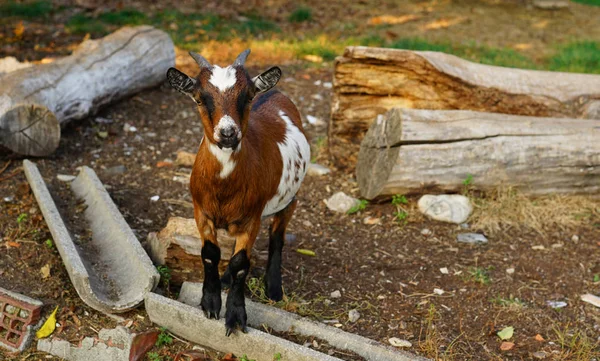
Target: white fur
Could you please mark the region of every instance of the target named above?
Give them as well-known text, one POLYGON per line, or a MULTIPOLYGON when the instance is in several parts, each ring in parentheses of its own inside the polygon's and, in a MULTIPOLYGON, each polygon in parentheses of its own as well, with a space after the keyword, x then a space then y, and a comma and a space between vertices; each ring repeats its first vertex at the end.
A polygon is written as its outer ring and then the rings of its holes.
POLYGON ((224 92, 228 89, 232 87, 236 82, 236 70, 230 66, 224 68, 218 67, 220 66, 215 65, 212 70, 212 74, 209 80, 210 83, 219 89, 219 91, 224 92))
POLYGON ((238 140, 240 139, 241 135, 241 133, 236 123, 233 118, 232 118, 228 115, 226 115, 221 118, 217 124, 218 125, 214 128, 213 137, 215 141, 220 141, 221 137, 221 133, 220 133, 222 129, 230 128, 234 128, 238 136, 238 140))
POLYGON ((284 141, 278 144, 283 164, 282 174, 276 195, 272 199, 268 201, 261 216, 265 217, 276 213, 283 209, 290 203, 297 192, 305 176, 310 158, 310 147, 306 138, 298 128, 284 112, 280 110, 279 115, 286 125, 286 132, 284 141), (295 163, 298 159, 300 163, 300 169, 296 168, 295 163), (302 159, 297 153, 299 148, 302 159), (285 197, 280 201, 281 196, 285 194, 285 197), (298 181, 294 180, 298 176, 298 181))
MULTIPOLYGON (((233 171, 236 165, 236 161, 232 159, 232 157, 234 150, 230 148, 226 148, 222 149, 216 145, 209 142, 209 151, 214 155, 221 165, 222 167, 219 177, 223 179, 229 176, 233 171)), ((240 142, 236 151, 240 149, 241 144, 240 142)))

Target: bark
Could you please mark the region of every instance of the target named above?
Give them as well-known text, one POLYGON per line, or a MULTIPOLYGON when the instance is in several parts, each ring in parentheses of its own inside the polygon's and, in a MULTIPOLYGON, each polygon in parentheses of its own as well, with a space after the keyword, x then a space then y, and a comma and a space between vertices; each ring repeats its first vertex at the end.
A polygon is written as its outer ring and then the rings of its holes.
POLYGON ((6 73, 0 76, 0 144, 18 153, 37 156, 49 155, 57 148, 60 138, 60 126, 72 120, 83 118, 96 112, 101 106, 159 84, 164 81, 167 69, 175 64, 174 46, 169 36, 164 32, 148 26, 125 27, 102 39, 84 41, 70 56, 45 64, 36 65, 6 73))
POLYGON ((502 186, 512 186, 528 194, 567 193, 599 193, 600 186, 600 120, 563 118, 546 118, 468 111, 392 109, 372 124, 361 145, 357 166, 357 178, 362 196, 370 200, 379 196, 432 191, 456 192, 464 188, 463 182, 471 174, 474 186, 478 189, 487 190, 502 186))

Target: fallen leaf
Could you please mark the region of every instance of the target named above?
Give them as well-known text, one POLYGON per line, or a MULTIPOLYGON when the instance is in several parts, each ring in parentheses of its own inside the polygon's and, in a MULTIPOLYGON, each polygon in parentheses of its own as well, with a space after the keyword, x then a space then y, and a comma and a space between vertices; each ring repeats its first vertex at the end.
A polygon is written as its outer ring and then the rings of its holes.
POLYGON ((23 34, 25 30, 25 26, 23 25, 23 21, 20 21, 15 27, 13 31, 15 36, 17 39, 21 39, 23 34))
POLYGON ((107 138, 108 136, 108 132, 104 131, 98 131, 97 134, 97 136, 103 139, 107 138))
MULTIPOLYGON (((199 350, 195 350, 191 349, 193 350, 187 350, 179 352, 176 356, 174 361, 210 361, 211 359, 206 357, 205 353, 199 350)), ((235 358, 231 360, 237 360, 237 358, 235 358)))
POLYGON ((143 360, 147 352, 154 346, 158 339, 160 331, 149 331, 143 333, 137 334, 134 336, 130 350, 129 361, 134 361, 143 360))
POLYGON ((536 341, 541 342, 545 341, 545 340, 540 334, 536 334, 536 336, 534 337, 536 341))
POLYGON ((388 340, 391 345, 397 347, 412 347, 412 345, 409 341, 397 338, 398 337, 393 337, 388 340))
POLYGON ((513 342, 509 342, 505 341, 501 343, 500 349, 503 351, 507 351, 513 349, 515 345, 513 342))
POLYGON ((17 242, 9 241, 7 241, 6 244, 9 247, 17 248, 21 247, 21 244, 17 242))
POLYGON ((231 353, 227 353, 229 354, 226 354, 222 360, 223 361, 236 361, 238 360, 237 357, 236 357, 231 353))
POLYGON ((51 265, 47 264, 46 265, 42 267, 40 271, 42 275, 42 278, 45 279, 49 277, 50 275, 50 266, 51 265))
POLYGON ((58 309, 57 305, 54 310, 42 326, 36 333, 36 337, 39 339, 47 337, 51 335, 54 331, 56 327, 56 313, 58 309))
POLYGON ((314 251, 306 249, 296 249, 296 253, 297 252, 303 255, 312 256, 312 257, 316 256, 316 253, 314 251))
POLYGON ((304 59, 311 62, 316 63, 321 63, 323 62, 323 58, 321 56, 310 54, 311 55, 307 55, 303 56, 303 60, 304 59))
POLYGON ((158 163, 157 161, 156 167, 159 168, 165 167, 169 167, 173 165, 171 162, 165 161, 159 161, 158 163))
POLYGON ((600 297, 590 294, 585 294, 581 296, 581 300, 588 303, 593 305, 597 307, 600 307, 600 297))
POLYGON ((391 25, 400 24, 420 19, 421 17, 417 15, 413 14, 407 14, 409 15, 395 16, 389 15, 385 15, 374 17, 369 19, 368 24, 371 25, 376 25, 387 24, 391 25))
POLYGON ((502 340, 507 340, 513 337, 514 329, 512 326, 507 326, 509 327, 506 327, 497 333, 497 334, 501 339, 502 340))

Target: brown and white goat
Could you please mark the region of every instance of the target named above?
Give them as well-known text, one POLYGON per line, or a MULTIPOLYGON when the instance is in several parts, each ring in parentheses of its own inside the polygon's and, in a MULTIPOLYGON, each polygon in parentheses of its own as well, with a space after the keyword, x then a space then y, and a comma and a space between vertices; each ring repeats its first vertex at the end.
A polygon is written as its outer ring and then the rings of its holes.
POLYGON ((205 273, 201 305, 208 317, 217 319, 221 308, 221 282, 231 284, 226 306, 226 320, 227 336, 238 324, 244 332, 247 318, 245 309, 244 288, 250 265, 249 256, 260 228, 262 218, 275 215, 269 231, 269 253, 265 281, 267 296, 275 301, 282 300, 281 267, 281 255, 286 229, 297 204, 295 196, 305 175, 310 157, 310 147, 303 130, 300 114, 290 99, 273 88, 281 77, 281 70, 275 66, 252 79, 243 66, 250 50, 246 50, 239 55, 233 64, 224 68, 211 64, 199 54, 189 53, 200 66, 200 74, 194 79, 173 68, 168 69, 167 76, 171 86, 195 100, 204 128, 204 135, 197 154, 191 177, 190 188, 193 199, 195 218, 203 243, 201 251, 205 273), (225 275, 219 280, 218 267, 220 252, 216 236, 217 229, 224 229, 236 238, 234 252, 225 275))

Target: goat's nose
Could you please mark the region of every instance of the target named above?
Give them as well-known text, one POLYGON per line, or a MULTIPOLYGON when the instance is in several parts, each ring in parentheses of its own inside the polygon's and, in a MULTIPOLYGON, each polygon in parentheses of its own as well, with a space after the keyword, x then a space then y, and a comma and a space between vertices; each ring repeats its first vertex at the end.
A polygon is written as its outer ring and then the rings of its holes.
POLYGON ((220 132, 222 136, 226 138, 230 138, 234 136, 235 132, 235 129, 231 128, 222 128, 220 132))

